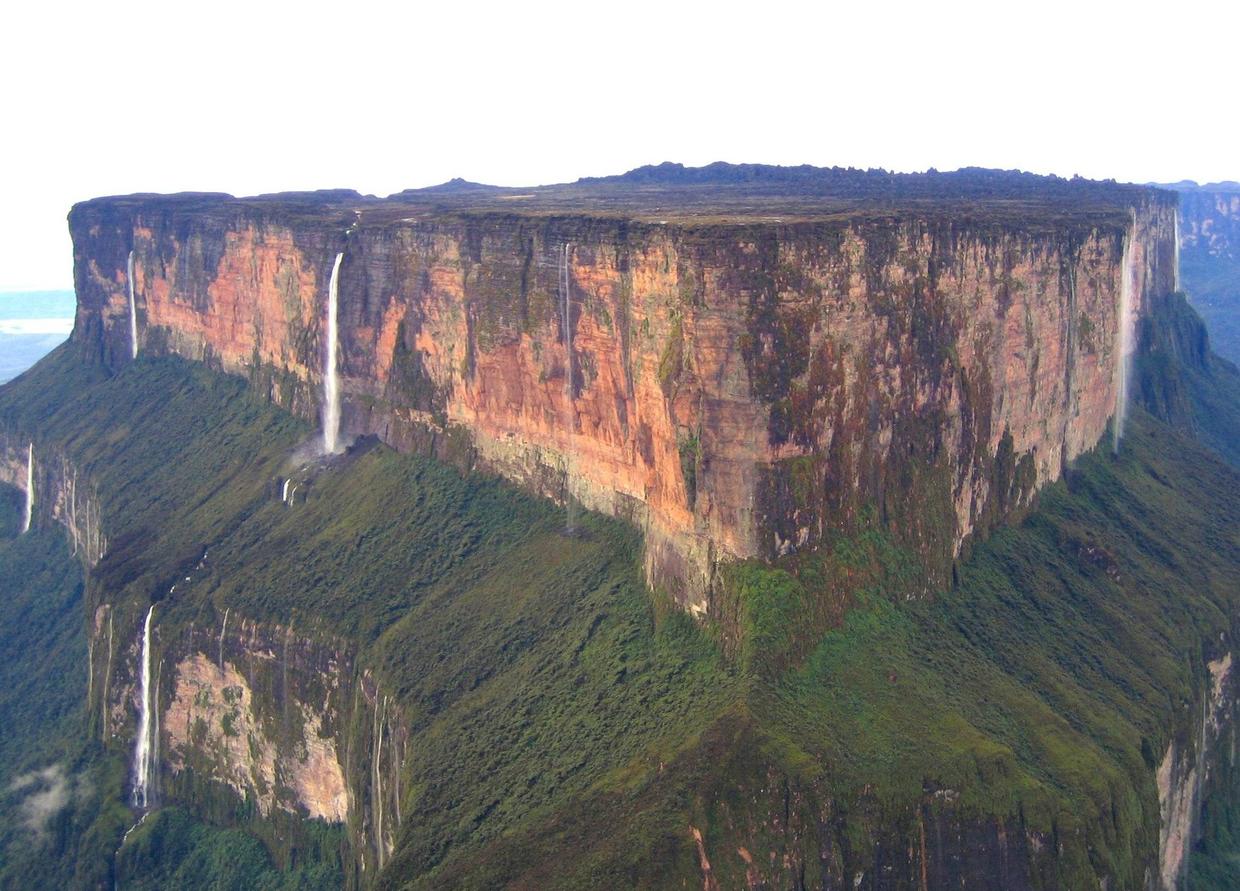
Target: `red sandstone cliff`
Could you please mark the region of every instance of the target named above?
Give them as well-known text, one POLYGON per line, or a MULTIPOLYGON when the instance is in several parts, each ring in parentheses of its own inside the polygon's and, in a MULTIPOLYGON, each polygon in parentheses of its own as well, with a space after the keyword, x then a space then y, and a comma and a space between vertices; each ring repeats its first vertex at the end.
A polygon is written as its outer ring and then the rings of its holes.
POLYGON ((328 277, 335 254, 344 251, 339 294, 344 431, 466 460, 543 493, 633 520, 646 532, 648 578, 667 587, 695 614, 709 611, 714 569, 721 560, 782 554, 828 542, 869 510, 926 558, 933 582, 941 581, 966 538, 1019 508, 1069 460, 1098 443, 1115 411, 1119 382, 1119 305, 1127 244, 1136 310, 1173 289, 1174 196, 1118 186, 1107 201, 1011 207, 996 201, 959 207, 907 205, 844 212, 804 206, 784 217, 693 209, 660 220, 660 206, 582 213, 579 206, 523 208, 520 195, 501 195, 480 208, 414 192, 383 202, 342 193, 323 197, 235 200, 222 195, 102 199, 77 206, 71 216, 79 310, 74 336, 117 367, 129 360, 128 252, 134 255, 134 296, 140 349, 204 360, 249 377, 275 400, 310 418, 319 411, 328 277))

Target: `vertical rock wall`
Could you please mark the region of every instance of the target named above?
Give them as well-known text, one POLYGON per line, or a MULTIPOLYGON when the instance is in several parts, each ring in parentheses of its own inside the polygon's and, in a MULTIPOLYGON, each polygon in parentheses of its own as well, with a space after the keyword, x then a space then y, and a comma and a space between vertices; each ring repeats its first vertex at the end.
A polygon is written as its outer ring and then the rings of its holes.
MULTIPOLYGON (((1159 764, 1156 775, 1161 820, 1159 842, 1159 875, 1149 883, 1159 891, 1176 891, 1183 886, 1191 848, 1202 832, 1202 809, 1214 775, 1235 765, 1235 739, 1234 714, 1237 703, 1232 654, 1228 652, 1208 663, 1209 683, 1202 696, 1199 719, 1193 721, 1190 732, 1172 740, 1159 764)), ((1223 795, 1235 794, 1230 790, 1222 790, 1223 795)))
POLYGON ((931 568, 930 584, 941 583, 966 538, 1019 508, 1068 461, 1099 441, 1114 413, 1119 385, 1119 305, 1126 243, 1133 263, 1136 310, 1171 290, 1174 276, 1174 198, 1150 191, 1125 210, 1024 223, 904 215, 797 224, 655 225, 574 217, 369 215, 365 204, 308 210, 219 198, 104 200, 77 206, 72 216, 79 309, 74 337, 116 366, 126 362, 129 334, 126 259, 133 249, 140 349, 176 353, 247 376, 274 400, 310 418, 319 411, 328 273, 341 250, 340 331, 345 433, 374 433, 398 448, 422 448, 502 475, 541 493, 633 520, 645 531, 647 575, 698 615, 707 611, 718 561, 782 555, 832 540, 872 508, 931 568))
MULTIPOLYGON (((107 539, 103 529, 99 496, 91 482, 59 449, 48 449, 34 442, 34 480, 33 525, 61 524, 65 529, 73 552, 88 567, 93 567, 106 553, 107 539)), ((27 487, 28 440, 14 434, 0 432, 0 480, 24 492, 27 487)))
MULTIPOLYGON (((200 814, 226 822, 235 821, 240 801, 246 803, 257 817, 280 826, 307 819, 346 826, 352 847, 353 886, 366 884, 391 854, 402 818, 400 773, 406 752, 407 724, 396 701, 378 687, 370 673, 356 669, 350 648, 312 630, 256 622, 228 612, 210 624, 165 611, 157 603, 153 627, 153 747, 152 802, 156 806, 172 800, 190 804, 200 814)), ((140 693, 137 686, 141 615, 109 604, 99 605, 91 624, 91 712, 100 716, 103 741, 130 752, 136 730, 140 693)))

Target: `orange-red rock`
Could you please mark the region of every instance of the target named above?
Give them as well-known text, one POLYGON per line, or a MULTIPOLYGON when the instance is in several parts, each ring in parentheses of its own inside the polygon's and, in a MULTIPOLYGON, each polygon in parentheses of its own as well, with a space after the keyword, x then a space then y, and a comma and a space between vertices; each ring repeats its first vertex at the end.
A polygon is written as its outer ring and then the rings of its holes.
POLYGON ((116 365, 128 359, 127 252, 134 250, 140 349, 173 352, 249 376, 274 399, 311 418, 319 411, 328 271, 336 252, 344 251, 339 298, 345 433, 375 433, 396 447, 447 450, 452 431, 466 431, 473 463, 550 496, 634 520, 646 534, 646 572, 697 614, 706 612, 719 560, 782 554, 828 542, 868 511, 924 556, 939 580, 969 534, 1022 506, 1071 459, 1098 443, 1114 413, 1119 386, 1118 315, 1125 240, 1137 270, 1136 308, 1172 289, 1174 199, 1134 190, 1123 207, 1060 216, 1008 214, 997 221, 918 213, 728 222, 682 217, 663 225, 645 218, 437 212, 342 200, 305 209, 223 198, 119 200, 79 205, 72 217, 80 308, 75 335, 116 365), (571 350, 564 340, 566 279, 571 350))

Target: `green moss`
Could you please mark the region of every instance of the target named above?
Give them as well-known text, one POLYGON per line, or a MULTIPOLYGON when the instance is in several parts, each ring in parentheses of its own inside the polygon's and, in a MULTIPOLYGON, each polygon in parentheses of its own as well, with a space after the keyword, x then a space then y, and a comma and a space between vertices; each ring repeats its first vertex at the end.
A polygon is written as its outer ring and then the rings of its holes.
POLYGON ((127 891, 156 891, 167 888, 194 889, 244 888, 265 891, 313 891, 339 888, 342 877, 339 831, 320 826, 312 835, 313 841, 300 855, 301 862, 294 868, 281 872, 258 839, 242 830, 216 828, 202 824, 178 806, 159 811, 131 834, 117 855, 117 888, 127 891))
POLYGON ((702 456, 700 438, 695 434, 680 437, 678 448, 680 465, 686 489, 689 509, 693 510, 696 502, 697 488, 697 469, 702 456))
POLYGON ((1098 347, 1094 344, 1093 337, 1095 330, 1095 326, 1092 320, 1087 313, 1081 311, 1078 322, 1078 336, 1081 348, 1085 352, 1095 352, 1098 347))
MULTIPOLYGON (((374 448, 352 456, 333 472, 304 483, 305 498, 290 509, 273 494, 288 454, 308 430, 249 396, 241 383, 175 360, 144 359, 116 378, 84 383, 70 357, 45 371, 66 376, 44 403, 0 402, 0 414, 43 441, 74 440, 75 457, 108 490, 113 547, 98 572, 97 596, 138 608, 211 545, 206 571, 160 602, 160 638, 175 641, 178 629, 231 608, 233 616, 285 623, 292 613, 305 632, 350 641, 411 720, 409 747, 423 753, 402 782, 419 792, 404 803, 419 829, 403 843, 401 856, 428 869, 451 852, 476 846, 606 780, 676 751, 706 722, 731 688, 730 672, 685 616, 666 619, 657 627, 633 555, 639 550, 634 532, 616 523, 588 516, 577 538, 563 538, 561 511, 489 479, 466 477, 430 460, 374 448), (189 419, 190 432, 161 435, 173 418, 189 419)), ((252 833, 261 829, 251 808, 229 803, 205 781, 183 776, 168 793, 221 821, 241 820, 252 833)), ((256 687, 255 708, 266 710, 264 693, 256 687)), ((191 734, 201 744, 206 726, 191 734)))
MULTIPOLYGON (((1240 568, 1237 474, 1190 440, 1136 411, 1121 455, 1091 454, 1040 497, 1038 510, 979 545, 935 598, 919 598, 929 574, 918 549, 942 530, 939 513, 951 492, 942 467, 919 453, 888 483, 928 497, 905 518, 880 501, 861 506, 810 553, 725 566, 715 631, 709 634, 645 593, 634 530, 594 515, 582 519, 580 536, 564 537, 561 511, 503 485, 381 448, 361 449, 307 485, 306 499, 289 509, 273 493, 289 452, 310 430, 248 394, 243 383, 173 360, 144 359, 109 379, 63 352, 0 394, 0 424, 65 448, 101 488, 112 547, 92 578, 87 600, 114 602, 133 615, 210 544, 210 572, 160 602, 161 640, 227 609, 254 621, 287 622, 347 647, 399 706, 410 754, 401 778, 405 819, 382 888, 701 884, 692 825, 707 838, 721 884, 743 882, 747 867, 734 851, 746 846, 772 885, 792 884, 797 876, 871 869, 873 850, 916 851, 920 824, 940 820, 950 833, 1001 825, 1013 840, 1041 831, 1045 852, 1024 854, 1045 885, 1079 887, 1109 875, 1115 887, 1139 886, 1157 848, 1157 802, 1149 764, 1191 720, 1219 634, 1233 637, 1240 568)), ((209 782, 184 778, 168 794, 260 839, 270 859, 285 828, 257 818, 252 802, 210 798, 209 782)), ((1030 484, 1031 463, 1017 459, 1008 443, 995 463, 995 491, 1022 501, 1030 484)), ((106 793, 96 840, 120 841, 124 752, 116 752, 119 774, 106 793)), ((798 505, 822 492, 812 460, 785 466, 785 496, 798 505)), ((339 717, 343 738, 365 740, 368 714, 357 708, 339 717)), ((350 748, 351 777, 366 773, 361 743, 350 748)), ((927 442, 921 427, 897 432, 901 442, 927 442)), ((264 715, 276 705, 256 692, 264 715)))
POLYGON ((684 348, 682 324, 682 318, 679 313, 675 313, 672 319, 671 326, 661 354, 658 369, 658 378, 664 393, 670 397, 674 394, 679 376, 683 368, 684 358, 684 348))
MULTIPOLYGON (((441 388, 437 387, 425 369, 422 352, 411 348, 406 342, 406 336, 397 337, 393 353, 388 385, 389 391, 399 396, 399 403, 419 410, 428 412, 437 417, 442 417, 446 409, 446 395, 441 388)), ((462 370, 462 376, 468 374, 467 370, 462 370)))

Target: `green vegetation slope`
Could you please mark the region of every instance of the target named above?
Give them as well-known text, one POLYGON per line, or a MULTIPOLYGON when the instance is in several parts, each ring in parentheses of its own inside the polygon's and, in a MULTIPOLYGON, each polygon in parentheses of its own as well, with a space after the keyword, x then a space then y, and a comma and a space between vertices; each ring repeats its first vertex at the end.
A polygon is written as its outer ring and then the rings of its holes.
MULTIPOLYGON (((1138 887, 1157 852, 1158 806, 1152 771, 1173 738, 1187 739, 1207 680, 1205 663, 1231 644, 1240 581, 1240 476, 1196 438, 1138 410, 1118 457, 1104 449, 1083 458, 1022 523, 999 531, 955 568, 956 585, 931 600, 905 599, 920 571, 878 522, 813 557, 731 567, 725 584, 743 638, 720 642, 642 588, 633 530, 592 515, 579 536, 564 536, 560 511, 503 484, 365 443, 328 471, 306 481, 291 509, 278 496, 291 452, 311 434, 304 424, 252 397, 244 383, 177 360, 145 359, 109 378, 64 347, 0 393, 0 426, 64 449, 100 487, 111 548, 87 583, 87 603, 110 602, 136 622, 152 596, 160 597, 161 639, 192 623, 218 623, 225 610, 347 643, 397 702, 409 728, 401 826, 394 855, 379 880, 380 887, 701 887, 704 873, 725 888, 749 881, 812 885, 864 877, 884 888, 968 882, 1003 874, 1011 887, 1085 887, 1104 875, 1117 887, 1138 887), (799 616, 826 603, 835 611, 834 629, 810 641, 798 632, 799 616), (209 549, 206 570, 168 596, 168 588, 209 549), (1002 837, 1012 856, 994 861, 1002 837)), ((242 809, 209 809, 218 828, 193 820, 193 799, 147 820, 117 856, 121 887, 147 887, 213 871, 238 844, 228 880, 260 887, 319 887, 342 868, 330 834, 292 847, 242 809)), ((87 751, 79 763, 112 778, 95 784, 96 847, 120 846, 124 751, 87 751)), ((50 572, 72 667, 60 673, 70 702, 85 682, 75 583, 50 572)), ((1184 362, 1172 351, 1161 368, 1144 365, 1148 395, 1184 362)), ((1216 413, 1187 427, 1219 443, 1231 415, 1216 413)), ((40 740, 70 742, 76 717, 38 727, 40 740)), ((48 550, 22 571, 45 574, 68 558, 48 550)), ((1202 386, 1160 403, 1199 412, 1202 386)), ((41 533, 3 548, 56 548, 55 537, 41 533)), ((1227 874, 1223 856, 1197 872, 1227 874)), ((1214 799, 1223 818, 1235 795, 1214 799)), ((36 686, 51 681, 29 665, 36 686)))

